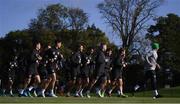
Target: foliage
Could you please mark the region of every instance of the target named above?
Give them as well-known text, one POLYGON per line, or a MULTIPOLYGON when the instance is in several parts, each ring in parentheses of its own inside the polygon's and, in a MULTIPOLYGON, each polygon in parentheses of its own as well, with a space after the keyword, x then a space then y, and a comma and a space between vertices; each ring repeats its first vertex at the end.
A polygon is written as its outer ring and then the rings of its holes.
POLYGON ((148 30, 147 37, 153 41, 153 42, 157 42, 160 43, 160 48, 161 60, 163 61, 162 65, 163 64, 170 66, 168 65, 175 67, 176 69, 180 69, 180 64, 179 66, 180 58, 180 47, 179 49, 180 41, 180 17, 177 15, 173 14, 169 14, 165 17, 160 17, 156 19, 156 24, 151 26, 148 30))

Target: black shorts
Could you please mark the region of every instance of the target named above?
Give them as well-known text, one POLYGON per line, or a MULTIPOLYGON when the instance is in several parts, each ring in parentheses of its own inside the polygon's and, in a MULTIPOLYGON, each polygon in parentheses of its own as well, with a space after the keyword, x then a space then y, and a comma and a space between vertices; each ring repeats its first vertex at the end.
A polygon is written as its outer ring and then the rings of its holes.
POLYGON ((40 66, 42 67, 39 67, 39 74, 41 79, 47 79, 48 77, 48 73, 45 67, 44 66, 40 66))
POLYGON ((74 67, 76 68, 72 68, 72 80, 76 80, 77 78, 81 78, 82 74, 79 67, 74 67))
POLYGON ((56 70, 55 64, 48 64, 46 68, 48 75, 51 74, 55 73, 56 72, 55 68, 56 70))
POLYGON ((95 66, 91 65, 89 67, 88 65, 89 77, 93 77, 93 76, 95 72, 95 66))
POLYGON ((91 75, 90 74, 88 67, 87 66, 82 68, 81 69, 81 75, 83 78, 87 78, 91 75))
POLYGON ((16 75, 17 79, 17 81, 16 79, 17 83, 24 83, 24 79, 28 76, 26 76, 27 72, 27 68, 26 67, 22 67, 18 69, 20 70, 17 71, 17 77, 16 75))
POLYGON ((94 76, 95 74, 94 78, 97 80, 101 80, 99 79, 103 80, 107 80, 107 75, 106 71, 95 71, 95 72, 94 76))
POLYGON ((15 69, 11 69, 10 71, 9 69, 8 75, 8 79, 14 81, 15 77, 15 69))
POLYGON ((86 68, 82 68, 81 70, 82 76, 82 78, 90 78, 94 77, 94 67, 92 66, 87 66, 86 68))
POLYGON ((38 70, 38 64, 34 64, 30 65, 30 67, 28 69, 27 75, 39 75, 38 70))
POLYGON ((72 73, 71 70, 67 69, 66 71, 65 69, 65 77, 66 81, 69 81, 73 79, 72 73))
POLYGON ((122 76, 123 72, 122 69, 114 69, 112 72, 112 78, 113 80, 122 79, 124 77, 122 76))
POLYGON ((111 76, 111 72, 107 72, 107 80, 111 80, 112 74, 111 76))
POLYGON ((151 80, 156 79, 156 71, 154 70, 147 70, 145 73, 145 80, 151 79, 153 79, 151 80))
POLYGON ((105 68, 106 76, 107 76, 107 80, 111 80, 112 76, 112 73, 110 69, 109 68, 105 68))

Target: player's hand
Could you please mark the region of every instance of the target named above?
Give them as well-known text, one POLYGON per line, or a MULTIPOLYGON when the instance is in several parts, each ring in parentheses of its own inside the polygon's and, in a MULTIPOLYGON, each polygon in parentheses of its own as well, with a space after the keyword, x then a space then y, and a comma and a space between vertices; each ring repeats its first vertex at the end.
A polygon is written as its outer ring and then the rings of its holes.
POLYGON ((110 71, 112 71, 112 67, 110 67, 110 71))
POLYGON ((156 63, 157 69, 161 69, 161 67, 158 63, 157 65, 156 63))
POLYGON ((42 57, 39 56, 38 59, 41 60, 42 60, 42 57))
POLYGON ((125 63, 124 65, 123 63, 123 67, 126 67, 125 63))
POLYGON ((60 55, 60 56, 63 60, 64 56, 61 54, 60 55))
POLYGON ((124 62, 123 67, 126 67, 127 65, 127 63, 125 63, 124 62))
POLYGON ((90 64, 90 60, 89 61, 88 59, 87 64, 90 64))

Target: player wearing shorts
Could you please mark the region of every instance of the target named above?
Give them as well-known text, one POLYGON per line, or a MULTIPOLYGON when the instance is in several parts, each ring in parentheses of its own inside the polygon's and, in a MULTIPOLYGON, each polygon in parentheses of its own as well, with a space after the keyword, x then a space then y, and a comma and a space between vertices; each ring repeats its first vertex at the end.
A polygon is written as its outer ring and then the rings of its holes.
POLYGON ((30 65, 29 66, 26 74, 27 76, 27 78, 25 80, 24 87, 21 92, 20 95, 20 96, 24 96, 25 93, 27 93, 27 95, 31 97, 30 92, 34 87, 35 91, 34 89, 34 95, 37 96, 36 91, 36 89, 39 83, 41 82, 40 77, 38 71, 39 64, 42 59, 42 57, 40 55, 41 43, 39 42, 35 42, 34 44, 34 48, 32 53, 31 54, 29 62, 30 65), (33 84, 28 87, 28 86, 30 83, 33 78, 34 80, 33 84))
POLYGON ((118 96, 121 97, 126 97, 128 96, 124 94, 123 91, 123 75, 122 77, 123 73, 123 69, 126 67, 125 58, 125 49, 121 48, 120 47, 117 57, 116 56, 113 62, 112 77, 113 75, 112 80, 112 84, 111 88, 108 92, 108 94, 110 97, 112 92, 117 86, 118 91, 116 92, 118 92, 118 96))

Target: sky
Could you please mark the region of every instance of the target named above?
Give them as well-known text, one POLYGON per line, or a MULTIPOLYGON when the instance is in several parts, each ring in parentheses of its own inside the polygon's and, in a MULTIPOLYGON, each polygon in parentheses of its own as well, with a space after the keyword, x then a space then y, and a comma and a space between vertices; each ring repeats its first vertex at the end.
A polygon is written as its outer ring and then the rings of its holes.
MULTIPOLYGON (((90 25, 94 23, 97 27, 99 27, 102 31, 106 33, 110 40, 116 44, 117 40, 117 37, 113 35, 112 36, 112 32, 109 26, 104 22, 98 9, 97 8, 97 4, 103 1, 104 0, 0 0, 0 37, 2 37, 4 36, 11 31, 20 30, 28 28, 28 24, 30 23, 30 20, 37 17, 38 11, 40 8, 44 8, 49 5, 52 4, 60 3, 68 7, 77 7, 82 9, 88 14, 89 18, 89 23, 90 25)), ((158 16, 165 16, 169 13, 174 13, 180 16, 180 0, 165 0, 165 1, 158 9, 157 7, 156 14, 158 16)), ((150 22, 150 24, 153 24, 153 22, 150 22)))

